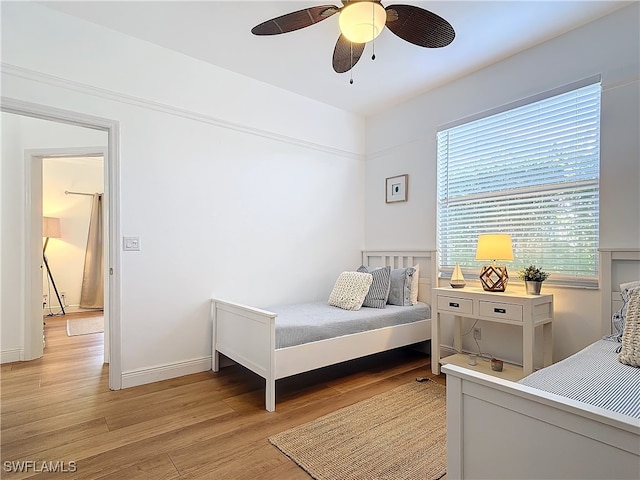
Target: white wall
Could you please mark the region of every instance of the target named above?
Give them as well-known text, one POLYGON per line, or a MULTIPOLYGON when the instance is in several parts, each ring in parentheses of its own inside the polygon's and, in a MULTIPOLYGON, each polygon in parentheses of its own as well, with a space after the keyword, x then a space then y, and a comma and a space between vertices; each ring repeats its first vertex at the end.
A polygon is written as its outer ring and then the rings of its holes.
MULTIPOLYGON (((120 121, 120 214, 122 235, 141 237, 141 252, 122 252, 121 331, 123 383, 128 385, 202 369, 210 362, 209 298, 215 296, 258 305, 326 298, 341 270, 358 267, 364 239, 364 119, 342 111, 67 16, 33 3, 3 4, 2 27, 2 92, 4 96, 120 121)), ((3 228, 21 228, 23 219, 2 216, 3 228)), ((24 183, 17 170, 6 179, 3 170, 3 182, 24 183)))
MULTIPOLYGON (((92 197, 85 195, 66 195, 65 191, 89 193, 104 193, 103 157, 73 157, 71 158, 43 158, 43 216, 60 218, 62 239, 50 239, 47 248, 47 258, 59 293, 64 295, 63 303, 67 312, 77 311, 80 303, 85 256, 92 204, 92 197)), ((48 295, 49 305, 44 314, 59 311, 59 306, 53 286, 45 274, 43 278, 43 292, 48 295)))
MULTIPOLYGON (((640 126, 639 76, 640 44, 638 40, 640 4, 636 3, 599 20, 414 99, 395 108, 368 119, 366 134, 366 190, 365 237, 368 248, 381 248, 396 245, 397 239, 414 248, 432 248, 436 246, 436 133, 438 126, 598 74, 602 75, 600 241, 601 247, 640 247, 640 155, 638 137, 640 126), (410 194, 408 203, 384 205, 384 177, 409 173, 410 194)), ((594 290, 555 288, 545 284, 544 289, 555 295, 556 319, 554 326, 554 359, 563 358, 600 337, 599 292, 594 290)), ((521 361, 521 341, 518 328, 512 331, 491 325, 482 325, 482 350, 515 361, 521 361)), ((465 347, 475 351, 475 343, 465 336, 465 347)), ((513 281, 508 289, 523 289, 513 281)), ((453 340, 445 335, 444 342, 451 345, 453 340)))

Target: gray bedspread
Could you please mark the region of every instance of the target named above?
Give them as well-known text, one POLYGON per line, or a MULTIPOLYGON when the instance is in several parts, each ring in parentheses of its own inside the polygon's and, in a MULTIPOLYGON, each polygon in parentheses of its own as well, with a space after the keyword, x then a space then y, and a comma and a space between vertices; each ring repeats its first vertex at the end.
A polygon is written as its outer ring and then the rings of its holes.
POLYGON ((409 323, 430 318, 431 313, 429 305, 419 302, 413 306, 402 306, 386 305, 384 309, 364 307, 357 311, 350 311, 328 305, 326 301, 320 301, 307 303, 275 306, 266 309, 278 314, 276 321, 276 349, 288 347, 302 344, 380 328, 389 326, 409 323))
POLYGON ((621 343, 604 340, 599 340, 577 353, 555 364, 535 372, 521 380, 519 383, 629 416, 640 418, 640 369, 620 363, 617 359, 616 350, 621 343))

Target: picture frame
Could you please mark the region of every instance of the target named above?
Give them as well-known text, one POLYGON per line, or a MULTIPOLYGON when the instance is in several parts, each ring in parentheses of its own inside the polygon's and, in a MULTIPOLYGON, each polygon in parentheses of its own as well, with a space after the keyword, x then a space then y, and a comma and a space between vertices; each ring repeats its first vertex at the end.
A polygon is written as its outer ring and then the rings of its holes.
POLYGON ((408 174, 400 175, 386 178, 386 203, 402 202, 407 201, 408 174))

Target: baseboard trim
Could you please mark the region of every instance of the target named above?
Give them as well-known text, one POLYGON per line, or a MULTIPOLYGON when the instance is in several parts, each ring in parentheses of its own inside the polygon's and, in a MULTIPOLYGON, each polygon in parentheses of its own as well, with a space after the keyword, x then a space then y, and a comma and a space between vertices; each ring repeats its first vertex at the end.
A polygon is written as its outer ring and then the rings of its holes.
POLYGON ((17 362, 22 360, 23 356, 23 352, 22 348, 15 348, 11 349, 0 351, 0 364, 17 362))
POLYGON ((207 356, 182 362, 129 371, 122 373, 122 388, 128 388, 170 379, 201 372, 211 370, 211 357, 207 356))

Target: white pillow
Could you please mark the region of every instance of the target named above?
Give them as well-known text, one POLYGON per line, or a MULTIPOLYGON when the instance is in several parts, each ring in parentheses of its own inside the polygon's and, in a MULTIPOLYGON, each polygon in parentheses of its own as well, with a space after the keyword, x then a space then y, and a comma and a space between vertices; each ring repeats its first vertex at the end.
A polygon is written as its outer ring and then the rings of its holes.
POLYGON ((412 277, 411 284, 411 290, 410 297, 412 305, 416 305, 418 301, 419 279, 419 273, 420 267, 416 264, 414 267, 415 271, 412 277))
POLYGON ((361 307, 372 283, 373 277, 371 273, 355 272, 342 272, 335 283, 329 298, 328 304, 334 306, 347 310, 359 310, 361 307))

